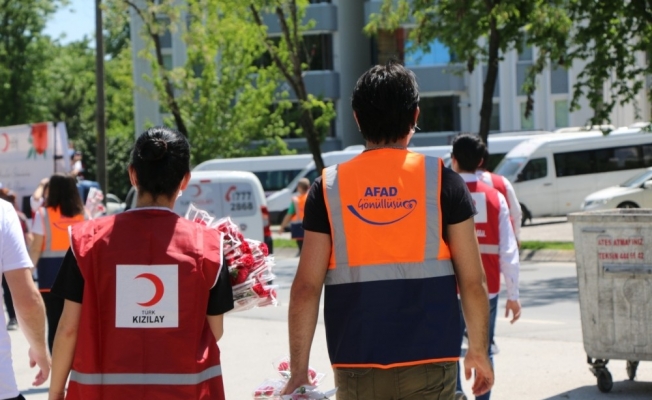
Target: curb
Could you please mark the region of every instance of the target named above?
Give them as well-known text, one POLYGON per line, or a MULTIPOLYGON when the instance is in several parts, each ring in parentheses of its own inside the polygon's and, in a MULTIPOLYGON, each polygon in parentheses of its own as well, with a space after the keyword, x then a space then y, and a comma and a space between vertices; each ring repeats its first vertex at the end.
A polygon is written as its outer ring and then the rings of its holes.
POLYGON ((575 250, 555 250, 544 249, 540 250, 520 250, 520 261, 539 262, 569 262, 576 263, 575 250))
MULTIPOLYGON (((520 250, 520 261, 537 262, 570 262, 574 263, 576 262, 574 250, 558 250, 543 249, 539 250, 520 250)), ((275 250, 273 254, 275 258, 282 259, 297 258, 297 248, 280 248, 275 250)))

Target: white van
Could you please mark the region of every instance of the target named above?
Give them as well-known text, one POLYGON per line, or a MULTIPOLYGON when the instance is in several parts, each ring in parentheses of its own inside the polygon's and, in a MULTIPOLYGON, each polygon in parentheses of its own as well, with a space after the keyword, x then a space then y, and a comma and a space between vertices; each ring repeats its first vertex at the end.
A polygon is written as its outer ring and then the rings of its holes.
POLYGON ((652 164, 652 134, 643 132, 640 128, 634 129, 617 129, 605 136, 602 131, 546 135, 521 143, 508 153, 494 172, 506 177, 512 182, 523 211, 523 222, 531 217, 562 215, 580 210, 582 202, 587 195, 600 189, 618 184, 635 175, 652 164))
POLYGON ((297 154, 295 155, 287 155, 231 158, 227 159, 215 159, 206 161, 196 166, 192 171, 248 171, 254 173, 258 178, 267 197, 268 196, 286 187, 296 176, 300 172, 312 161, 312 155, 308 154, 297 154))
MULTIPOLYGON (((236 171, 192 171, 188 187, 183 191, 181 196, 176 200, 173 212, 184 217, 190 204, 194 204, 198 208, 208 212, 216 218, 231 217, 234 222, 238 224, 243 234, 247 238, 265 242, 272 253, 272 240, 267 205, 262 186, 257 177, 252 172, 236 171)), ((127 196, 128 208, 135 208, 137 196, 133 187, 127 196)))

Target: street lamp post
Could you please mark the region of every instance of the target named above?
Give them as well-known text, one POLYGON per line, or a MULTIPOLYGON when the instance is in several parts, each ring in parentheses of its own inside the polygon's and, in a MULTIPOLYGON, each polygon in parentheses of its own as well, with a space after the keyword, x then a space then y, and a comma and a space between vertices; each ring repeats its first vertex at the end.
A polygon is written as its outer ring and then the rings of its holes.
POLYGON ((96 178, 105 194, 108 193, 108 184, 106 164, 106 132, 105 109, 104 78, 104 56, 103 33, 103 28, 101 4, 101 0, 95 0, 96 32, 96 121, 97 135, 96 158, 97 167, 96 170, 97 175, 96 178))

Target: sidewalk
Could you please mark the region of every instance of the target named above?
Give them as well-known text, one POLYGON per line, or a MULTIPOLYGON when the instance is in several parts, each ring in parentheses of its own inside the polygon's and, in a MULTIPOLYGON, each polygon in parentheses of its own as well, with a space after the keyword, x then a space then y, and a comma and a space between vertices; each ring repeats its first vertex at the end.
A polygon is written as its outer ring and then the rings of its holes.
MULTIPOLYGON (((613 361, 609 364, 614 380, 612 393, 604 394, 598 391, 595 379, 588 369, 582 343, 578 342, 545 341, 506 337, 498 335, 496 339, 501 351, 495 358, 496 380, 492 398, 502 400, 549 400, 630 399, 649 399, 652 395, 652 363, 641 362, 637 375, 644 381, 627 381, 624 361, 613 361)), ((286 322, 247 318, 246 312, 236 315, 227 315, 225 322, 225 334, 220 343, 227 399, 244 400, 249 399, 254 388, 265 379, 277 377, 271 363, 277 358, 288 354, 286 322)), ((47 388, 29 388, 35 372, 29 369, 27 361, 27 343, 19 332, 10 332, 12 338, 14 363, 20 388, 28 400, 47 399, 47 388)), ((329 365, 324 334, 324 326, 319 324, 316 331, 310 363, 317 371, 328 373, 322 382, 322 387, 328 389, 334 387, 333 376, 329 365)), ((464 382, 466 394, 470 394, 470 382, 464 382)))

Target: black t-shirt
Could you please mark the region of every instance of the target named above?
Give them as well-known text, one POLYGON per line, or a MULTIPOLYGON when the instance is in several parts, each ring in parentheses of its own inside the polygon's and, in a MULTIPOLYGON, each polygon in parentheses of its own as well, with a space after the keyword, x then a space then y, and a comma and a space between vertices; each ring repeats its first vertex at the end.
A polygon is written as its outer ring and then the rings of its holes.
MULTIPOLYGON (((449 168, 443 168, 442 175, 440 201, 442 213, 442 231, 446 241, 446 226, 462 222, 475 215, 476 211, 468 188, 461 176, 449 168)), ((321 177, 318 177, 314 182, 311 188, 306 201, 303 222, 303 226, 305 230, 327 234, 331 234, 330 223, 323 193, 323 187, 321 177)))
MULTIPOLYGON (((84 287, 84 280, 72 250, 68 249, 57 277, 51 289, 51 293, 77 303, 82 303, 84 287)), ((229 311, 234 308, 233 297, 228 270, 225 259, 216 285, 210 291, 207 309, 207 315, 220 315, 229 311)))

